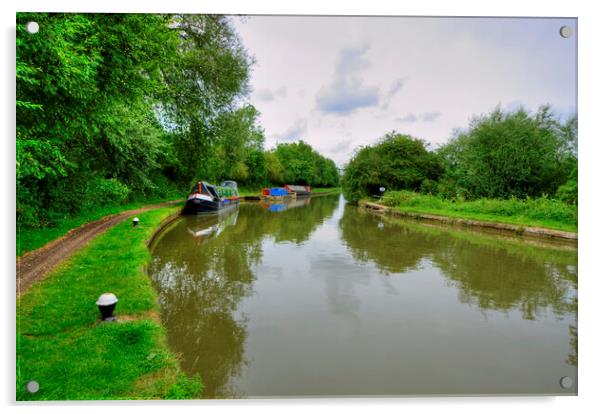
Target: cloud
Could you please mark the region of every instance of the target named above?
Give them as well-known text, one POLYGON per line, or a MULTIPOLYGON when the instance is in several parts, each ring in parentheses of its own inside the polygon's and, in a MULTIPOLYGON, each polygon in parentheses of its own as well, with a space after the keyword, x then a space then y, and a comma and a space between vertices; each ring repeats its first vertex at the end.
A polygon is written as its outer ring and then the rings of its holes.
POLYGON ((417 121, 418 119, 416 115, 412 114, 409 114, 403 117, 399 117, 395 118, 396 121, 404 123, 413 123, 417 121))
POLYGON ((395 81, 392 85, 389 90, 383 98, 382 97, 381 109, 385 110, 388 109, 390 103, 392 98, 402 89, 407 79, 407 77, 403 77, 405 78, 400 78, 395 81))
POLYGON ((273 137, 278 141, 282 141, 286 142, 295 141, 301 139, 307 132, 307 120, 303 118, 297 118, 295 122, 285 131, 279 134, 274 134, 273 137))
POLYGON ((433 122, 442 115, 440 112, 432 111, 434 112, 425 112, 417 115, 412 113, 410 113, 402 117, 395 118, 396 121, 403 123, 414 123, 420 120, 424 122, 433 122))
POLYGON ((407 79, 406 77, 402 78, 401 78, 396 81, 395 82, 390 89, 388 95, 390 97, 394 96, 399 90, 401 90, 405 83, 407 79))
POLYGON ((349 138, 349 140, 344 140, 338 143, 331 147, 328 151, 332 154, 340 153, 343 152, 347 151, 350 147, 350 146, 352 142, 349 138))
POLYGON ((330 85, 321 88, 316 96, 317 109, 324 113, 331 113, 337 115, 347 115, 360 108, 374 106, 378 106, 379 102, 379 87, 371 85, 364 85, 360 73, 364 70, 370 67, 370 62, 365 58, 365 54, 369 47, 367 44, 365 45, 342 49, 339 54, 335 68, 335 72, 334 79, 330 85))
POLYGON ((285 98, 287 94, 287 89, 285 85, 275 90, 271 90, 266 88, 258 90, 255 95, 258 100, 267 102, 272 101, 277 97, 285 98))
POLYGON ((440 112, 426 112, 422 114, 422 118, 424 122, 433 122, 439 117, 442 115, 440 112))

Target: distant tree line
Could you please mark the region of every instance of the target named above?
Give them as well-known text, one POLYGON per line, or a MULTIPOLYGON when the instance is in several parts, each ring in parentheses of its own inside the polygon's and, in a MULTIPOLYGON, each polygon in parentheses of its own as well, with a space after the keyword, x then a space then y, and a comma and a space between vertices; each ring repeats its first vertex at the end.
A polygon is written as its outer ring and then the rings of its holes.
POLYGON ((16 91, 17 97, 16 170, 17 221, 20 226, 45 226, 86 209, 133 200, 181 195, 193 181, 200 179, 212 181, 231 178, 249 186, 289 182, 317 185, 337 185, 338 177, 332 162, 322 157, 304 143, 283 145, 272 151, 264 151, 264 133, 258 122, 258 111, 244 100, 248 96, 250 69, 254 61, 245 50, 228 17, 212 15, 142 14, 84 14, 18 13, 16 44, 16 91), (28 33, 23 25, 30 20, 38 22, 41 30, 35 34, 28 33), (299 173, 299 162, 311 172, 299 173), (304 157, 302 161, 293 159, 291 153, 304 157))
POLYGON ((414 137, 393 132, 386 135, 375 145, 359 148, 346 166, 342 181, 343 190, 347 198, 353 202, 370 195, 378 195, 380 186, 393 190, 403 189, 438 195, 445 198, 456 199, 499 198, 555 197, 570 204, 577 204, 577 117, 573 116, 562 122, 553 117, 549 106, 543 106, 534 114, 522 109, 506 112, 497 107, 489 114, 473 118, 467 130, 456 132, 449 142, 433 151, 425 142, 414 137))

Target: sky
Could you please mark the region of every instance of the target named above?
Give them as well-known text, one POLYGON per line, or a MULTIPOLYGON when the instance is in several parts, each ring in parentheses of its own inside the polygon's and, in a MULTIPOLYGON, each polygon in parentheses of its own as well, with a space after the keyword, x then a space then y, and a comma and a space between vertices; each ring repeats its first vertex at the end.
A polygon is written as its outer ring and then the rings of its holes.
POLYGON ((433 149, 448 141, 456 129, 467 127, 473 116, 488 113, 498 105, 507 111, 521 106, 533 112, 543 104, 549 104, 561 120, 576 112, 576 19, 374 17, 296 16, 249 16, 231 19, 248 53, 255 58, 250 81, 251 93, 248 101, 260 111, 260 124, 265 129, 266 148, 303 139, 342 168, 357 147, 372 144, 392 130, 425 140, 433 149), (568 38, 560 37, 559 28, 565 25, 571 27, 574 34, 568 38))

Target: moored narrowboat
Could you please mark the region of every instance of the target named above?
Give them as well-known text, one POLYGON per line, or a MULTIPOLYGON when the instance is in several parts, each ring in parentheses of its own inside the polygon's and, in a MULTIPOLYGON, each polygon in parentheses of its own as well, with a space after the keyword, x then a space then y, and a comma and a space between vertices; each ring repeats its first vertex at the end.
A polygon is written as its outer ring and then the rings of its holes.
POLYGON ((311 195, 311 191, 310 186, 298 185, 285 185, 285 189, 290 193, 294 193, 297 197, 302 196, 309 196, 311 195))
POLYGON ((188 197, 184 208, 181 214, 192 214, 215 213, 238 205, 240 201, 240 197, 238 191, 236 182, 232 181, 224 181, 218 186, 213 185, 203 181, 200 181, 194 185, 188 197))
POLYGON ((271 188, 262 188, 261 198, 263 199, 278 200, 288 198, 293 198, 297 195, 293 192, 289 192, 286 188, 280 187, 275 187, 271 188))

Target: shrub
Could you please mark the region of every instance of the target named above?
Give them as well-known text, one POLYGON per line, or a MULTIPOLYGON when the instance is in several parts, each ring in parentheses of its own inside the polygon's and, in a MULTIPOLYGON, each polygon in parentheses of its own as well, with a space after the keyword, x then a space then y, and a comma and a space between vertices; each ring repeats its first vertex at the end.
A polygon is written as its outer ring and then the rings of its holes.
POLYGON ((424 142, 408 135, 399 134, 394 131, 385 135, 378 144, 358 149, 346 167, 342 182, 343 191, 347 200, 353 203, 366 195, 377 194, 379 187, 383 186, 391 190, 419 190, 425 181, 429 180, 425 185, 425 189, 435 192, 434 182, 438 179, 443 170, 437 155, 428 151, 424 142))
POLYGON ((89 203, 100 206, 117 205, 122 204, 127 200, 130 193, 130 189, 118 180, 114 178, 109 179, 97 178, 91 182, 89 187, 87 187, 86 196, 89 203))

